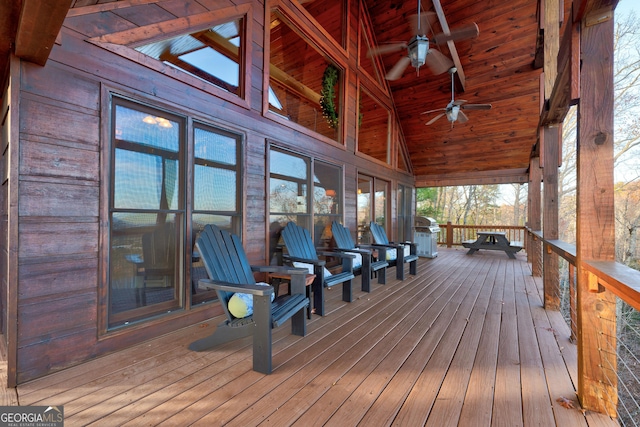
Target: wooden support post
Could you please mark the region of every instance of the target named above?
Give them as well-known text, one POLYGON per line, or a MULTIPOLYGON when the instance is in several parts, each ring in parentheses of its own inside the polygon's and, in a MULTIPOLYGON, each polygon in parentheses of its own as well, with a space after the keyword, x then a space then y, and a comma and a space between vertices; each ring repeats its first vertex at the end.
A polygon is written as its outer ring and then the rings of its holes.
MULTIPOLYGON (((558 195, 558 156, 561 134, 559 125, 554 127, 545 127, 541 130, 544 134, 544 144, 542 148, 544 152, 543 179, 544 184, 543 201, 543 236, 545 240, 558 240, 558 214, 559 210, 558 195)), ((559 310, 560 306, 559 265, 558 255, 554 251, 543 250, 543 272, 544 304, 546 310, 559 310)))
POLYGON ((613 51, 614 23, 611 19, 588 26, 586 16, 581 23, 581 41, 582 53, 580 97, 578 117, 577 186, 577 273, 578 395, 583 409, 600 412, 615 417, 617 402, 616 317, 616 301, 614 295, 607 291, 598 293, 590 292, 589 276, 583 265, 584 260, 615 260, 613 162, 613 51))
POLYGON ((451 248, 453 245, 453 227, 451 221, 447 221, 446 232, 446 242, 447 248, 451 248))
MULTIPOLYGON (((541 230, 541 180, 540 157, 534 157, 530 159, 528 194, 528 212, 529 226, 531 230, 536 231, 541 230)), ((542 275, 539 259, 541 255, 538 249, 539 247, 533 236, 530 236, 530 240, 528 245, 527 254, 528 260, 532 266, 532 275, 539 277, 542 275)))

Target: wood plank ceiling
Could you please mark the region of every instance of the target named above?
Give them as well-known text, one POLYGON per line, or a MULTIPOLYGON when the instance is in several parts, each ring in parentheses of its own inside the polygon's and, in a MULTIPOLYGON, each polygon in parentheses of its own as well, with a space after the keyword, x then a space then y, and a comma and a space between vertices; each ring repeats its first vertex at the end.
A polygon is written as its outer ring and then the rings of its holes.
MULTIPOLYGON (((464 93, 457 78, 455 98, 467 100, 469 104, 492 103, 492 110, 465 110, 469 120, 463 124, 455 122, 453 128, 444 116, 429 126, 424 124, 436 114, 420 114, 426 111, 446 107, 451 99, 451 81, 448 73, 433 75, 427 67, 421 67, 418 74, 410 65, 400 79, 389 82, 408 148, 418 186, 446 183, 497 182, 523 180, 529 161, 529 157, 537 138, 537 126, 540 114, 540 69, 534 67, 538 29, 538 2, 534 0, 490 1, 462 0, 434 0, 440 3, 448 26, 452 31, 474 22, 479 26, 478 38, 454 42, 465 79, 464 93)), ((395 1, 366 0, 378 44, 408 41, 411 35, 407 17, 417 12, 418 0, 401 2, 395 1)), ((404 52, 380 55, 388 71, 404 52)), ((422 10, 435 11, 431 0, 423 0, 422 10)), ((445 44, 440 49, 446 56, 453 57, 445 44)), ((440 32, 442 28, 436 21, 433 31, 440 32)))
MULTIPOLYGON (((492 103, 492 110, 465 111, 470 121, 463 123, 456 122, 452 127, 444 116, 428 127, 424 124, 435 114, 423 115, 424 111, 445 107, 451 99, 451 81, 448 73, 434 75, 424 65, 418 74, 410 65, 401 78, 390 83, 403 134, 405 138, 418 186, 446 184, 483 183, 525 181, 530 154, 537 138, 537 126, 540 115, 540 68, 534 67, 538 34, 538 1, 534 0, 423 0, 422 10, 434 11, 433 2, 441 7, 442 15, 451 31, 475 21, 479 28, 479 37, 455 42, 455 53, 445 45, 438 48, 448 57, 459 57, 458 65, 464 74, 464 93, 460 84, 456 85, 456 99, 463 99, 471 103, 492 103)), ((418 1, 364 0, 373 24, 376 40, 379 45, 395 42, 408 42, 411 36, 407 18, 417 11, 418 1)), ((58 12, 68 10, 69 2, 73 8, 98 3, 94 0, 56 0, 50 6, 58 12)), ((0 26, 6 32, 16 31, 13 17, 19 14, 18 10, 4 5, 5 19, 0 26)), ((388 71, 406 52, 398 52, 380 56, 388 71)), ((52 45, 56 31, 46 31, 46 40, 32 40, 33 45, 52 45)), ((39 15, 52 13, 31 0, 24 0, 24 7, 31 6, 39 15)), ((18 25, 29 25, 22 12, 18 25)), ((440 31, 443 27, 436 21, 434 31, 440 31)), ((6 72, 5 61, 0 66, 0 73, 6 72)), ((0 54, 9 47, 0 45, 0 54)), ((53 13, 60 20, 64 15, 60 13, 53 13)))

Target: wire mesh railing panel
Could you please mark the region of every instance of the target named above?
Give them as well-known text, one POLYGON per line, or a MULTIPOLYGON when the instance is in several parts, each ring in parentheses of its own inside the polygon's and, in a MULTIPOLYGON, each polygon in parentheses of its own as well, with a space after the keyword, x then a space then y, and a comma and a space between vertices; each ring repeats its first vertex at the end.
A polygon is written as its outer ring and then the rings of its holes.
POLYGON ((618 299, 616 307, 617 319, 617 360, 618 364, 616 372, 618 384, 618 416, 621 426, 631 426, 635 427, 640 425, 640 312, 631 307, 623 301, 618 299))

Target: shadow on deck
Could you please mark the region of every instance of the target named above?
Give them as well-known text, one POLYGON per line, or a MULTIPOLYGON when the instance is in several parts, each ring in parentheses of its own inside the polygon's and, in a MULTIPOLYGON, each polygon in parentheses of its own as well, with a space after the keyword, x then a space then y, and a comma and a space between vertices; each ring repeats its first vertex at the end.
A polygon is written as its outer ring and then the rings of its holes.
POLYGON ((252 371, 250 337, 207 352, 189 352, 187 344, 210 333, 221 317, 17 387, 20 405, 64 405, 65 425, 228 425, 326 425, 347 426, 416 425, 451 426, 527 425, 556 426, 618 425, 604 415, 580 412, 575 393, 576 347, 568 341, 569 331, 559 312, 546 312, 541 305, 539 278, 534 279, 522 252, 512 261, 503 252, 483 251, 467 257, 465 249, 440 249, 437 259, 420 258, 417 276, 408 275, 403 282, 396 281, 394 269, 389 269, 386 286, 373 281, 371 294, 356 291, 354 303, 342 303, 340 290, 327 291, 327 317, 314 316, 308 325, 307 337, 290 336, 288 324, 274 331, 274 371, 269 377, 252 371), (570 401, 576 408, 563 407, 570 401))

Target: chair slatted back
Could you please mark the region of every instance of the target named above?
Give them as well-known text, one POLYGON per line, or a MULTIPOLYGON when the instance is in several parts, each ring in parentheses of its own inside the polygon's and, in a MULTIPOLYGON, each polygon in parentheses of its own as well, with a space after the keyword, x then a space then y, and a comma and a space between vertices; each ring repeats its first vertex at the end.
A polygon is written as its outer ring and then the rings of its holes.
POLYGON ((318 256, 309 231, 304 228, 299 226, 292 222, 289 222, 282 231, 282 236, 289 254, 294 257, 317 260, 318 256))
POLYGON ((382 226, 372 221, 370 224, 370 231, 375 243, 384 245, 388 245, 389 241, 387 237, 386 232, 382 226))
POLYGON ((354 249, 356 246, 348 229, 341 224, 336 221, 332 221, 332 234, 337 248, 342 249, 354 249))
MULTIPOLYGON (((221 229, 212 224, 206 226, 198 238, 196 244, 197 249, 203 262, 208 275, 210 279, 235 284, 255 284, 255 280, 248 259, 238 236, 221 229)), ((229 300, 234 292, 217 291, 220 300, 226 312, 229 300)))

